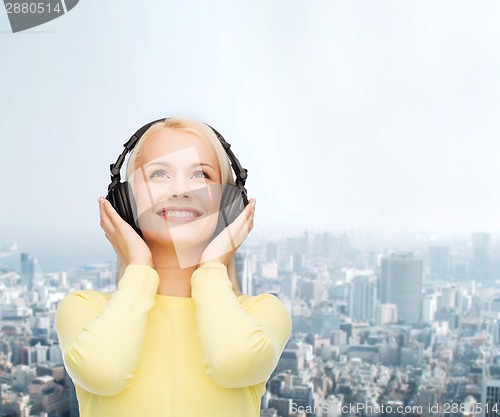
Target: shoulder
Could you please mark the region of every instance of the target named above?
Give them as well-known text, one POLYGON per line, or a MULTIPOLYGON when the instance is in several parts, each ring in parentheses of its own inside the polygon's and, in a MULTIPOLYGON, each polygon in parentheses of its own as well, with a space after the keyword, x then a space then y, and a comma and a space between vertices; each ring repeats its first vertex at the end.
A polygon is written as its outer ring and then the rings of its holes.
POLYGON ((243 306, 246 310, 253 311, 260 311, 264 312, 267 311, 275 317, 279 317, 286 321, 289 321, 291 317, 290 312, 288 308, 279 298, 272 294, 268 293, 264 293, 254 296, 245 294, 238 296, 238 300, 239 304, 243 306))
POLYGON ((102 313, 109 299, 110 294, 93 290, 74 290, 69 292, 62 298, 57 307, 55 314, 55 324, 58 335, 62 335, 71 334, 78 327, 77 323, 89 323, 102 313))
POLYGON ((98 312, 102 311, 109 300, 112 294, 110 293, 93 290, 74 290, 67 293, 61 300, 58 305, 57 310, 65 310, 73 307, 77 308, 81 306, 86 305, 89 307, 94 307, 98 312))
POLYGON ((274 295, 267 293, 255 296, 243 295, 238 296, 238 301, 242 307, 246 309, 249 314, 256 320, 264 331, 268 336, 273 335, 276 345, 281 351, 290 335, 292 327, 292 320, 290 312, 286 305, 274 295))
POLYGON ((285 308, 287 307, 279 299, 279 298, 272 294, 268 293, 263 293, 255 296, 253 295, 242 294, 238 295, 238 301, 241 305, 245 306, 256 305, 254 304, 263 305, 267 305, 276 307, 281 306, 285 308))

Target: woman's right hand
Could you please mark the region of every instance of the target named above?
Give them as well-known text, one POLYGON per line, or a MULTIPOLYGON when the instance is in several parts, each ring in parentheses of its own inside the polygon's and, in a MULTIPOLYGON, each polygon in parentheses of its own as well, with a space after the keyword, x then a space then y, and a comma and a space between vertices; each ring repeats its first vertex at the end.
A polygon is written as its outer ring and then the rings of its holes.
POLYGON ((131 265, 148 265, 154 267, 153 263, 151 251, 145 242, 128 223, 124 221, 112 206, 110 202, 103 197, 99 197, 100 224, 108 240, 112 245, 116 253, 122 260, 126 266, 131 265))

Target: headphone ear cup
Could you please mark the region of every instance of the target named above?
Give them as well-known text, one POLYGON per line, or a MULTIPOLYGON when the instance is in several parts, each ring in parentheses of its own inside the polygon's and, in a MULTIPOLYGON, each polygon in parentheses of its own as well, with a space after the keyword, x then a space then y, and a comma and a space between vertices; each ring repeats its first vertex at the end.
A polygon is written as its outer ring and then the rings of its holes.
POLYGON ((134 217, 134 212, 131 203, 133 204, 130 197, 129 191, 129 187, 127 182, 120 182, 113 187, 108 193, 107 198, 120 216, 121 218, 134 228, 134 229, 142 238, 142 233, 136 224, 134 217))
POLYGON ((211 241, 218 235, 241 214, 245 207, 244 199, 241 190, 236 186, 232 184, 225 184, 224 191, 221 200, 219 211, 218 222, 215 230, 210 240, 211 241))

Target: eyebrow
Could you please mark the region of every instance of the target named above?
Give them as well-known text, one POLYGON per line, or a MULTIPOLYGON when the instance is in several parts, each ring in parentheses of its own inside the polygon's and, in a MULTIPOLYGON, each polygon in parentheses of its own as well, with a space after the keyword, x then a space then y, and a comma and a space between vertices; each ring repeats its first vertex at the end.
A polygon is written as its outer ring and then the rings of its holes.
MULTIPOLYGON (((146 168, 151 166, 158 165, 170 168, 172 165, 171 163, 162 161, 160 162, 153 162, 149 163, 144 166, 146 168)), ((207 163, 201 162, 202 163, 197 163, 193 164, 188 168, 191 169, 202 166, 207 166, 215 170, 215 168, 211 165, 207 163)))

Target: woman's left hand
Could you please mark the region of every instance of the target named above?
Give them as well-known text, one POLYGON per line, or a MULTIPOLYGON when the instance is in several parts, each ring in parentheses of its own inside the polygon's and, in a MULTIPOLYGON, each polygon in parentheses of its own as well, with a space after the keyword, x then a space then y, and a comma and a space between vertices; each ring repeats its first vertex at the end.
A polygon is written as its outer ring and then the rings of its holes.
POLYGON ((229 225, 211 242, 207 246, 201 256, 200 261, 200 266, 205 263, 210 262, 220 262, 227 266, 237 250, 248 236, 253 227, 253 223, 255 210, 256 200, 252 198, 241 214, 236 218, 234 222, 229 225))

